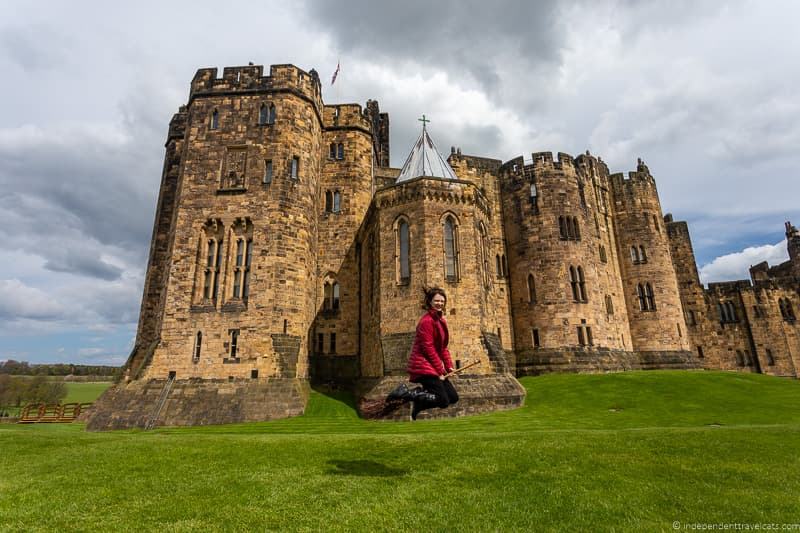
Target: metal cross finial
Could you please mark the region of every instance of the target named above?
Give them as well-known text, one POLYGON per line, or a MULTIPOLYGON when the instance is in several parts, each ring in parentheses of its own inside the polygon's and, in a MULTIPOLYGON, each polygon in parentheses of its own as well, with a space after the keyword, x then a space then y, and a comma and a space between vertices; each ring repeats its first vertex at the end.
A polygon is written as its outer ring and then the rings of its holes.
POLYGON ((430 122, 430 120, 426 119, 425 115, 423 114, 421 119, 419 119, 417 120, 423 123, 423 130, 426 129, 426 123, 430 122))

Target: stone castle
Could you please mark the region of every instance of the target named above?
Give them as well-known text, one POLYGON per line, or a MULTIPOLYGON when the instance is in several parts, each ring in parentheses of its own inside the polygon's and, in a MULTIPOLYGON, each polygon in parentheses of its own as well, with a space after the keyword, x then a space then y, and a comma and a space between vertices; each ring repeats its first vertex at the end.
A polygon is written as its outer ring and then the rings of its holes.
POLYGON ((454 147, 445 161, 424 127, 402 170, 390 167, 389 118, 372 99, 365 104, 324 105, 318 73, 287 65, 273 65, 265 77, 262 66, 249 66, 199 70, 192 81, 188 101, 171 119, 136 343, 126 366, 125 380, 102 396, 89 417, 89 429, 265 420, 303 413, 311 381, 348 387, 360 396, 379 397, 405 378, 405 365, 421 309, 423 286, 441 286, 446 290, 452 352, 457 362, 481 361, 458 381, 463 401, 439 416, 512 408, 522 403, 525 392, 514 377, 551 372, 582 372, 666 368, 728 369, 797 377, 800 348, 794 310, 800 306, 800 232, 787 222, 790 262, 774 267, 763 264, 751 268, 752 280, 716 283, 705 289, 700 282, 686 223, 663 215, 654 178, 642 160, 629 175, 611 174, 600 157, 539 152, 507 161, 467 155, 454 147))

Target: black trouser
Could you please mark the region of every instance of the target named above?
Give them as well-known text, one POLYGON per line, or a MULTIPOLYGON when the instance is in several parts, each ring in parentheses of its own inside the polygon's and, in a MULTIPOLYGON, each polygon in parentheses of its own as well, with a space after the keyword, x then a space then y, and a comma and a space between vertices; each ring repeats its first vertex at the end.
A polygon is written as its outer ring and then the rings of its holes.
POLYGON ((414 381, 421 384, 426 392, 434 394, 437 398, 437 403, 425 407, 434 407, 445 408, 453 404, 457 403, 459 399, 458 394, 451 382, 447 379, 441 380, 436 376, 421 376, 414 381))

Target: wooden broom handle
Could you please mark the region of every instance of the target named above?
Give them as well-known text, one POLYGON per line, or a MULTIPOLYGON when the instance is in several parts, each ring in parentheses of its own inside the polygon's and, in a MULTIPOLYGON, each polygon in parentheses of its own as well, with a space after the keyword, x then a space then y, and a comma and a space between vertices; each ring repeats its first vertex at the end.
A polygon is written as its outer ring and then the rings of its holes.
POLYGON ((457 369, 455 369, 448 373, 443 376, 446 378, 455 375, 456 375, 462 372, 467 369, 480 363, 480 361, 479 360, 475 360, 457 369))

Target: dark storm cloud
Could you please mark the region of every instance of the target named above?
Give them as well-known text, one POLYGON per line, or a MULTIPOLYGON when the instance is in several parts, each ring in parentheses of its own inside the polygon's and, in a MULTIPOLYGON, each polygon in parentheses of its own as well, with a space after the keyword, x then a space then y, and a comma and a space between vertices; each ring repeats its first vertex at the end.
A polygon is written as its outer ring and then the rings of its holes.
POLYGON ((75 273, 110 281, 118 279, 124 271, 120 268, 109 264, 95 257, 77 254, 75 250, 67 250, 65 256, 59 259, 49 259, 44 263, 44 268, 56 272, 60 272, 75 273))
POLYGON ((442 1, 432 2, 421 0, 398 2, 377 2, 366 0, 353 0, 345 2, 330 2, 323 0, 309 0, 307 13, 320 29, 332 35, 335 47, 344 56, 353 54, 375 62, 410 61, 431 69, 446 69, 453 75, 462 72, 469 75, 489 91, 496 89, 502 78, 496 66, 522 58, 528 67, 557 64, 564 42, 566 19, 555 1, 523 2, 442 1))

